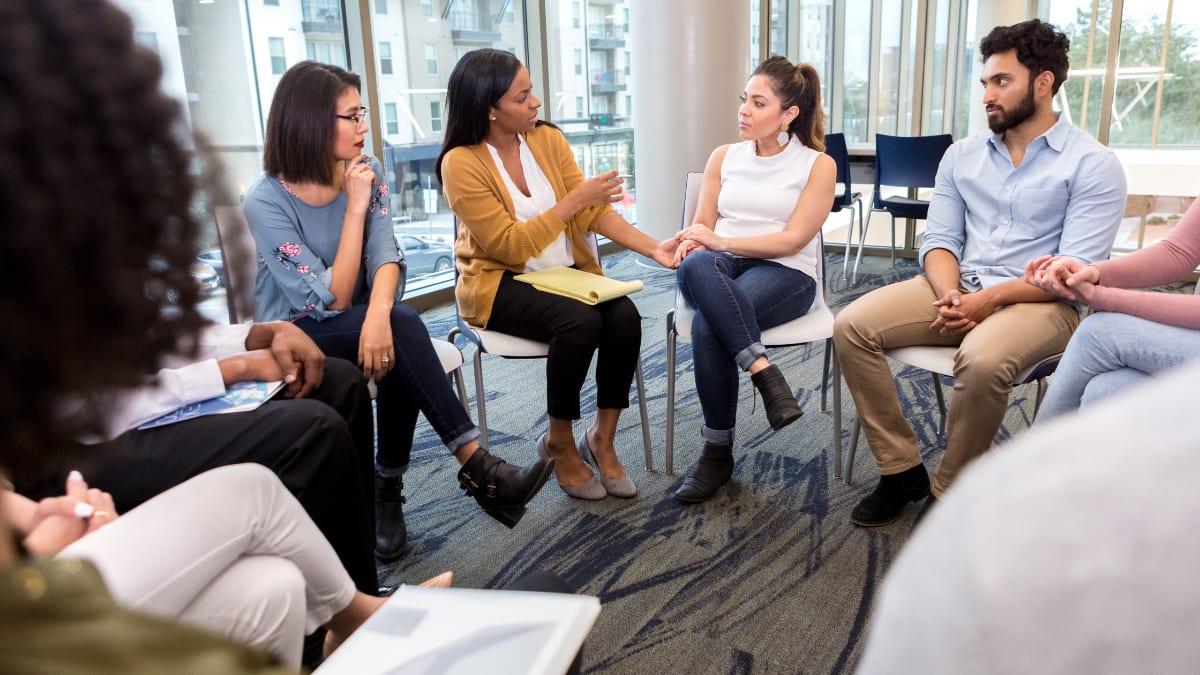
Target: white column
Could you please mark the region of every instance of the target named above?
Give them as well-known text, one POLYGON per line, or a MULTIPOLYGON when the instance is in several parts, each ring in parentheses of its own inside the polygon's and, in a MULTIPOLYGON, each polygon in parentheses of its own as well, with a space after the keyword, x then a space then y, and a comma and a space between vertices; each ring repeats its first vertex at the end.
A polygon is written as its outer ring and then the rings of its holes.
POLYGON ((675 233, 680 225, 685 174, 690 171, 702 171, 711 151, 719 145, 737 141, 737 96, 742 92, 749 75, 750 24, 750 0, 638 0, 631 3, 632 85, 639 228, 659 240, 675 233))
MULTIPOLYGON (((1028 12, 1028 2, 1024 0, 999 0, 994 2, 978 2, 977 9, 976 34, 978 44, 994 27, 1012 25, 1032 18, 1028 12)), ((988 130, 986 112, 982 103, 983 88, 978 84, 983 72, 983 64, 979 57, 979 51, 976 47, 974 62, 972 66, 970 83, 972 95, 969 122, 969 135, 988 130)))

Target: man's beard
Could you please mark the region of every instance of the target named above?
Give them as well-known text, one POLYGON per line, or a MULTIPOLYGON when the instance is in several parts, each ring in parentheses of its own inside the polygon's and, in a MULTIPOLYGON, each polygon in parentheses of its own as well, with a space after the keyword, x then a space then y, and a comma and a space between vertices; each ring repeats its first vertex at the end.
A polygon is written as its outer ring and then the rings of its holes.
POLYGON ((1000 109, 1000 113, 997 117, 988 116, 988 123, 989 127, 993 133, 1001 134, 1010 129, 1023 123, 1032 117, 1037 111, 1037 106, 1034 97, 1034 86, 1031 81, 1026 97, 1010 110, 1000 109))

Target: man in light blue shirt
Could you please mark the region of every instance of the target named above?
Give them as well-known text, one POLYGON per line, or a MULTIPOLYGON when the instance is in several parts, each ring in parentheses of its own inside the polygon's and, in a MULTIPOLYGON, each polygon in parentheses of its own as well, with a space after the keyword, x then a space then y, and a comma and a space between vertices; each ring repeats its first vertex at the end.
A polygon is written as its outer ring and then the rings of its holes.
POLYGON ((1043 253, 1071 256, 1087 264, 1107 257, 1125 208, 1126 187, 1123 171, 1113 153, 1053 111, 1052 100, 1067 75, 1069 40, 1052 26, 1037 20, 996 28, 982 42, 984 100, 991 132, 958 141, 946 152, 939 167, 920 258, 925 275, 872 291, 838 314, 834 334, 838 356, 881 476, 878 487, 855 507, 850 520, 865 527, 896 521, 908 503, 941 495, 968 462, 986 451, 1003 421, 1014 376, 1022 369, 1063 350, 1079 320, 1077 308, 1023 281, 1024 266, 1043 253), (884 350, 911 345, 955 345, 955 384, 946 429, 947 447, 930 483, 914 430, 904 418, 884 350))

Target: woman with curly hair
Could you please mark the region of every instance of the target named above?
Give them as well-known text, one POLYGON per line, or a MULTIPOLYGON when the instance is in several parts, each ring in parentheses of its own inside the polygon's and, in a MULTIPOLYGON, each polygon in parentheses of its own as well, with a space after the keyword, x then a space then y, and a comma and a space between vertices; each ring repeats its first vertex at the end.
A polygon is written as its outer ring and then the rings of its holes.
MULTIPOLYGON (((196 254, 197 225, 191 213, 194 157, 180 143, 181 106, 158 91, 161 67, 156 54, 134 44, 130 18, 104 0, 7 0, 0 4, 0 193, 0 226, 7 237, 0 264, 25 278, 42 278, 42 283, 5 286, 0 295, 7 322, 0 338, 0 365, 7 375, 0 389, 0 467, 28 479, 53 473, 61 462, 78 463, 103 451, 77 443, 79 437, 104 436, 123 392, 140 386, 174 351, 195 349, 203 321, 196 310, 197 292, 188 272, 196 254), (106 283, 96 283, 94 267, 60 262, 105 259, 106 283), (60 198, 64 184, 72 185, 71 199, 60 198)), ((113 495, 89 487, 75 471, 67 480, 66 496, 35 502, 3 489, 0 497, 0 672, 40 673, 93 672, 278 672, 277 662, 299 666, 302 635, 327 624, 331 647, 359 626, 383 601, 360 592, 322 533, 272 472, 257 465, 244 464, 206 472, 117 519, 113 495), (208 630, 268 649, 273 655, 234 644, 208 630)))
POLYGON ((402 259, 392 232, 387 189, 378 160, 362 153, 367 126, 358 76, 335 66, 306 60, 291 67, 279 80, 268 116, 263 176, 248 188, 243 205, 259 254, 256 301, 259 320, 289 320, 312 337, 326 354, 359 362, 364 378, 374 377, 377 383, 376 554, 385 561, 400 556, 407 538, 402 509, 402 476, 408 466, 418 412, 422 412, 461 465, 460 483, 490 515, 512 528, 522 517, 527 502, 541 489, 551 469, 551 462, 539 461, 527 470, 508 464, 478 444, 478 430, 452 392, 418 313, 399 302, 403 278, 402 259))

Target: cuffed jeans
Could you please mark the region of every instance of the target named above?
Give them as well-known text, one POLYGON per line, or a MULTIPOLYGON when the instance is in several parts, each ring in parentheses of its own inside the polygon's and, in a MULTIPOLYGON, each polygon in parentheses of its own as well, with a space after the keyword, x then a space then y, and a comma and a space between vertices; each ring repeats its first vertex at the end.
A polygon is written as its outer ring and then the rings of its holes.
POLYGON ((539 291, 531 285, 515 280, 511 272, 504 272, 498 289, 487 328, 515 336, 549 343, 546 367, 548 416, 558 419, 574 420, 581 417, 580 394, 593 354, 597 354, 596 376, 596 405, 598 409, 623 409, 629 407, 629 391, 640 356, 641 318, 635 304, 626 296, 592 306, 563 296, 539 291))
POLYGON ((1099 312, 1086 317, 1072 337, 1054 375, 1037 417, 1039 423, 1097 401, 1172 367, 1200 358, 1200 331, 1168 325, 1121 313, 1099 312))
POLYGON ((769 260, 738 257, 729 254, 700 251, 688 255, 679 268, 677 279, 684 299, 696 309, 692 323, 692 337, 695 379, 704 418, 703 437, 711 443, 732 442, 736 417, 739 370, 745 370, 766 351, 761 339, 761 331, 785 323, 805 314, 811 309, 816 293, 816 283, 808 274, 769 260))
MULTIPOLYGON (((392 370, 384 377, 377 379, 376 418, 378 445, 377 462, 384 469, 405 468, 409 462, 418 412, 422 412, 451 453, 480 435, 454 394, 431 343, 428 332, 416 311, 407 305, 397 304, 391 310, 391 329, 395 355, 392 370)), ((294 323, 308 334, 326 355, 357 362, 360 337, 367 305, 358 305, 322 321, 304 317, 294 323)))
POLYGON ((917 345, 955 345, 954 388, 947 420, 947 446, 931 481, 933 493, 940 496, 967 463, 987 451, 1002 423, 1015 375, 1022 369, 1064 349, 1079 320, 1078 311, 1064 302, 1020 303, 1001 308, 964 335, 942 335, 927 329, 937 316, 936 295, 924 275, 869 292, 836 315, 834 341, 842 372, 856 405, 860 421, 881 475, 897 474, 922 463, 916 436, 903 413, 884 349, 917 345))

